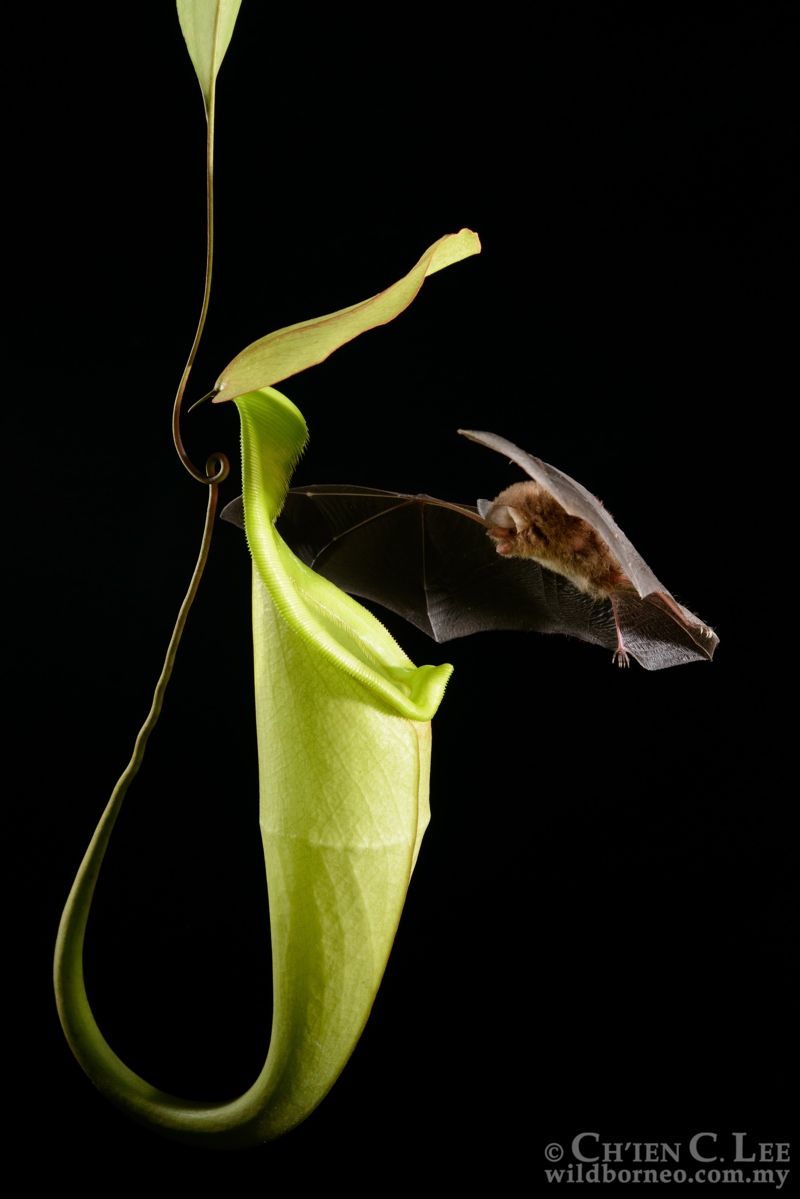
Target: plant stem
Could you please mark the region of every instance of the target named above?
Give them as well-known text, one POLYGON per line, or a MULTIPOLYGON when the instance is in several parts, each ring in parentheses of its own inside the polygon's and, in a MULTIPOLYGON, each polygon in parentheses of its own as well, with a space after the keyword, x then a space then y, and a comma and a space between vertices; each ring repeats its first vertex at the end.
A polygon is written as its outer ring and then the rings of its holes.
POLYGON ((192 462, 183 443, 180 425, 182 408, 185 392, 203 334, 209 308, 212 279, 214 239, 214 196, 213 181, 215 104, 213 94, 207 116, 206 190, 207 226, 205 281, 200 314, 193 341, 179 384, 173 407, 172 422, 172 433, 176 451, 185 468, 192 477, 201 483, 222 482, 230 470, 227 457, 220 453, 210 456, 206 464, 205 472, 201 472, 192 462))
MULTIPOLYGON (((181 408, 186 388, 202 336, 209 307, 213 256, 213 156, 214 110, 213 99, 208 116, 207 155, 207 245, 205 282, 200 317, 175 400, 172 419, 173 436, 178 455, 191 476, 209 487, 204 529, 198 557, 169 642, 148 715, 138 733, 130 760, 115 786, 79 868, 62 914, 55 950, 54 979, 57 1008, 67 1041, 82 1068, 98 1087, 138 1117, 158 1111, 170 1111, 181 1129, 199 1106, 157 1092, 125 1066, 108 1045, 93 1016, 85 988, 83 964, 83 949, 91 905, 104 854, 128 789, 140 769, 150 735, 158 721, 189 611, 197 594, 209 553, 217 510, 219 483, 229 474, 229 459, 221 452, 208 457, 204 474, 193 465, 184 447, 180 431, 181 408)), ((212 1122, 219 1117, 213 1107, 212 1122)))

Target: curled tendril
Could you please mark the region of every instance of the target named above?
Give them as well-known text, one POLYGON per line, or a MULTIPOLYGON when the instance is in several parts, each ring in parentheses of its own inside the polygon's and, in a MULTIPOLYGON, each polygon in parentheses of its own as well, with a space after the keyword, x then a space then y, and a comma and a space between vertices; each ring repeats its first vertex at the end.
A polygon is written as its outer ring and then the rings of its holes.
POLYGON ((210 484, 218 484, 225 480, 229 474, 230 466, 229 460, 225 454, 220 451, 209 456, 205 465, 206 477, 206 481, 210 484))
MULTIPOLYGON (((212 453, 207 459, 204 472, 197 468, 193 463, 186 449, 182 438, 180 424, 185 387, 188 376, 188 369, 182 378, 173 409, 172 432, 176 451, 185 469, 196 481, 209 485, 222 483, 229 474, 230 466, 228 457, 222 452, 212 453)), ((213 391, 193 404, 188 411, 191 411, 205 400, 217 393, 213 391)), ((190 368, 194 354, 186 366, 190 368)))

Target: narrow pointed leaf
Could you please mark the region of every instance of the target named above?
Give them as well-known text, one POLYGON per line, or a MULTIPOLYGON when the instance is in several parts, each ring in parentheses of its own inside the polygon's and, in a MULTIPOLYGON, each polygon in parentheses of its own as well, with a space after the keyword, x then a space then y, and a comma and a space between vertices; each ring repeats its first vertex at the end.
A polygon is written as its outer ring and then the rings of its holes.
POLYGON ((198 77, 203 94, 207 113, 212 109, 216 78, 231 38, 242 0, 177 0, 178 17, 190 57, 198 77))
POLYGON ((480 241, 474 232, 463 228, 459 233, 447 235, 429 247, 412 270, 400 280, 375 296, 342 310, 278 330, 252 343, 234 358, 217 380, 215 402, 231 400, 245 393, 267 387, 321 362, 337 349, 369 329, 389 322, 411 304, 427 276, 465 258, 480 252, 480 241))

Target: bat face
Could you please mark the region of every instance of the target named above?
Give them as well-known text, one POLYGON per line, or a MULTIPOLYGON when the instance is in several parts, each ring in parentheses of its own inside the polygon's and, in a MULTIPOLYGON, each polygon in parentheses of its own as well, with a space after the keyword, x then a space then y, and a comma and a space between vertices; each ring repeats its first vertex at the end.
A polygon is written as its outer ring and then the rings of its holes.
POLYGON ((615 591, 632 588, 619 563, 607 545, 588 522, 579 517, 570 515, 545 487, 532 480, 507 487, 492 503, 481 502, 478 508, 489 526, 489 536, 495 543, 497 553, 505 557, 532 558, 543 566, 564 576, 580 590, 598 599, 608 599, 615 591))
MULTIPOLYGON (((502 493, 494 503, 479 508, 487 520, 498 520, 493 535, 502 543, 504 555, 531 556, 569 579, 575 586, 598 599, 605 598, 610 602, 617 638, 614 660, 620 665, 628 665, 629 642, 651 636, 654 610, 675 622, 700 651, 696 656, 710 660, 719 641, 714 632, 689 611, 681 606, 659 581, 602 504, 578 482, 494 433, 458 430, 463 435, 506 456, 522 468, 533 482, 515 485, 502 493)), ((669 660, 662 662, 660 652, 655 655, 659 665, 668 665, 688 659, 666 655, 669 660)), ((642 662, 639 652, 630 652, 642 662)))
MULTIPOLYGON (((291 490, 276 526, 286 542, 305 563, 350 593, 378 603, 405 618, 439 643, 488 630, 518 630, 565 634, 607 648, 621 666, 632 656, 648 671, 712 657, 718 640, 715 634, 669 594, 600 503, 579 483, 494 434, 468 433, 469 437, 517 462, 529 478, 504 490, 494 501, 479 501, 478 509, 421 495, 416 496, 350 485, 310 486, 291 490)), ((243 525, 242 498, 226 506, 222 518, 243 525)))

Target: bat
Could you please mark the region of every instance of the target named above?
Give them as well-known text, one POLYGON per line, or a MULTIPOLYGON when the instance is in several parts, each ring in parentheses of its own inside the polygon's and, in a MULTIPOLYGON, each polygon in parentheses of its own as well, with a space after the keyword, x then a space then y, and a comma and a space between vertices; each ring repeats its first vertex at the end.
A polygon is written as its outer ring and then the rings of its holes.
POLYGON ((719 638, 666 590, 599 500, 572 478, 493 433, 458 430, 463 435, 508 457, 530 475, 530 481, 513 485, 491 502, 479 501, 478 510, 489 526, 489 536, 495 541, 498 555, 528 558, 568 579, 581 592, 610 606, 617 640, 613 658, 621 667, 630 665, 622 624, 643 627, 654 609, 673 621, 702 652, 701 657, 711 658, 719 638))
MULTIPOLYGON (((350 593, 379 604, 407 619, 439 643, 486 630, 518 630, 566 634, 611 650, 616 664, 626 666, 632 656, 648 671, 712 657, 719 638, 664 588, 599 500, 571 478, 494 434, 460 430, 465 436, 505 455, 530 477, 503 490, 494 501, 480 500, 475 506, 351 485, 316 485, 290 490, 276 527, 295 553, 308 565, 350 593)), ((225 507, 223 518, 243 526, 242 497, 225 507)))

